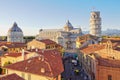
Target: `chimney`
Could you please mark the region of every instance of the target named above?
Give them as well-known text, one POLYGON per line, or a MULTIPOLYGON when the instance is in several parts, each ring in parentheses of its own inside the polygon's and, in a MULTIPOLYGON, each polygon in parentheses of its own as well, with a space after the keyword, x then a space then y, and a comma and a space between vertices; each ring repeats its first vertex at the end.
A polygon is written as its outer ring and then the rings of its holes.
POLYGON ((22 50, 22 60, 26 59, 25 58, 25 53, 23 48, 22 50))
POLYGON ((41 57, 39 55, 38 60, 41 60, 41 57))
POLYGON ((44 49, 42 49, 42 53, 44 53, 44 49))
POLYGON ((38 49, 36 47, 36 52, 38 52, 38 49))
POLYGON ((44 56, 41 56, 42 60, 41 58, 41 61, 44 61, 44 56))
POLYGON ((41 73, 45 73, 45 68, 41 68, 41 73))

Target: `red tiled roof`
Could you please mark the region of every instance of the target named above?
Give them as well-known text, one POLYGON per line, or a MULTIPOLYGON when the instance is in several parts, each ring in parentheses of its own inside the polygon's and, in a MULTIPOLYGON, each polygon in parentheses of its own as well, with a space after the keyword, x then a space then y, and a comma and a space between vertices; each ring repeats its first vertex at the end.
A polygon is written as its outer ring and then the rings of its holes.
POLYGON ((109 59, 99 57, 98 59, 97 57, 98 62, 98 65, 103 66, 116 68, 120 68, 120 60, 113 59, 109 59))
POLYGON ((57 43, 49 39, 45 39, 41 40, 37 40, 46 44, 55 44, 57 43))
POLYGON ((91 45, 90 45, 84 48, 83 48, 79 50, 86 54, 94 53, 94 52, 105 48, 105 45, 93 44, 91 45))
POLYGON ((26 44, 24 43, 12 42, 0 42, 0 46, 5 46, 11 48, 15 48, 22 47, 26 47, 26 44))
POLYGON ((37 52, 39 56, 31 58, 31 59, 26 60, 13 64, 11 64, 5 67, 5 68, 19 71, 30 73, 34 74, 47 76, 50 77, 55 77, 62 73, 64 69, 63 68, 62 59, 59 52, 56 50, 42 50, 37 52), (45 71, 46 72, 41 72, 41 69, 44 69, 45 71))
POLYGON ((120 47, 116 47, 114 50, 120 51, 120 47))
POLYGON ((90 34, 87 34, 85 35, 77 37, 81 40, 80 41, 82 40, 85 41, 91 39, 97 39, 99 37, 95 36, 94 36, 90 34))
MULTIPOLYGON (((16 57, 18 57, 22 55, 22 53, 6 53, 4 56, 16 57)), ((29 53, 25 52, 24 51, 25 55, 29 53)))
POLYGON ((101 43, 106 43, 108 40, 109 39, 102 39, 101 43))
POLYGON ((63 46, 59 44, 56 44, 56 47, 61 47, 62 49, 63 46))
POLYGON ((116 49, 119 45, 120 47, 120 40, 116 39, 103 39, 102 42, 105 42, 107 45, 107 42, 113 43, 112 44, 113 49, 116 49))
POLYGON ((120 43, 120 40, 114 40, 116 39, 113 40, 109 40, 113 43, 117 43, 116 42, 120 43))
POLYGON ((111 39, 107 38, 109 39, 102 39, 101 43, 102 42, 112 41, 111 42, 113 43, 117 43, 115 42, 120 43, 120 39, 111 39))
POLYGON ((14 73, 13 74, 5 75, 1 77, 0 76, 0 80, 26 80, 14 73))

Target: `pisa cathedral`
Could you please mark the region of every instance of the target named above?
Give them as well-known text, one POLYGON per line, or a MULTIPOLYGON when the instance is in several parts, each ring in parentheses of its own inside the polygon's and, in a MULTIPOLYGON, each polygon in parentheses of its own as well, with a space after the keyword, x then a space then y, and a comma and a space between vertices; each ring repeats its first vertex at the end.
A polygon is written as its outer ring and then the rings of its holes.
POLYGON ((69 23, 69 19, 64 26, 63 29, 40 29, 39 33, 36 37, 36 39, 40 40, 43 39, 50 39, 65 47, 66 48, 75 48, 76 44, 75 45, 75 40, 77 36, 81 36, 82 34, 81 28, 74 28, 70 22, 69 23))
MULTIPOLYGON (((76 43, 75 42, 77 37, 83 35, 81 28, 74 28, 70 22, 69 23, 69 19, 64 26, 63 29, 41 29, 40 28, 39 33, 36 37, 36 39, 40 40, 43 39, 50 39, 65 47, 66 48, 77 48, 75 47, 76 43)), ((101 37, 101 23, 100 12, 98 11, 92 11, 90 17, 90 33, 91 35, 101 37)))

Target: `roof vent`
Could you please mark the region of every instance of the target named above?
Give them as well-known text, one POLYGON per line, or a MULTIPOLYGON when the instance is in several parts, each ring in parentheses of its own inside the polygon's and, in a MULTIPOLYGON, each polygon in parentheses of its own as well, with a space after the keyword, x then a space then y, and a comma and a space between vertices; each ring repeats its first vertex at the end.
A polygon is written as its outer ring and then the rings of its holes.
POLYGON ((36 47, 36 52, 38 52, 38 49, 36 47))
POLYGON ((51 52, 56 55, 58 53, 55 51, 51 52))
POLYGON ((57 54, 57 52, 54 52, 54 54, 57 54))
POLYGON ((38 60, 44 61, 44 56, 43 55, 39 55, 38 60))
POLYGON ((39 56, 36 52, 33 57, 39 56))
POLYGON ((39 55, 38 60, 41 60, 41 57, 39 55))
POLYGON ((42 49, 42 53, 44 53, 44 49, 42 49))
POLYGON ((114 55, 113 58, 114 59, 115 59, 114 55))
POLYGON ((32 62, 30 61, 32 60, 28 60, 28 63, 32 62))
POLYGON ((45 68, 41 68, 41 73, 45 73, 45 68))
POLYGON ((25 67, 25 71, 26 70, 29 68, 25 67))
POLYGON ((40 61, 44 61, 44 56, 42 56, 42 60, 40 61))

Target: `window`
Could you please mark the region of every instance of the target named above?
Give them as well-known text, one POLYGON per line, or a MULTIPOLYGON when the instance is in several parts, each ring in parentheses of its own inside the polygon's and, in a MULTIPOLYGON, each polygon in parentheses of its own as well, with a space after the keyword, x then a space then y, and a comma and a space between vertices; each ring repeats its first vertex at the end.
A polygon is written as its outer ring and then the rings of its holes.
POLYGON ((31 76, 32 75, 28 74, 28 80, 31 80, 31 76))
POLYGON ((46 49, 50 49, 50 48, 49 44, 47 47, 46 45, 46 49))
POLYGON ((25 74, 23 73, 21 73, 22 78, 25 78, 25 74))
POLYGON ((110 75, 108 75, 108 80, 112 80, 112 76, 110 75))
POLYGON ((6 74, 8 74, 8 70, 6 68, 6 74))

